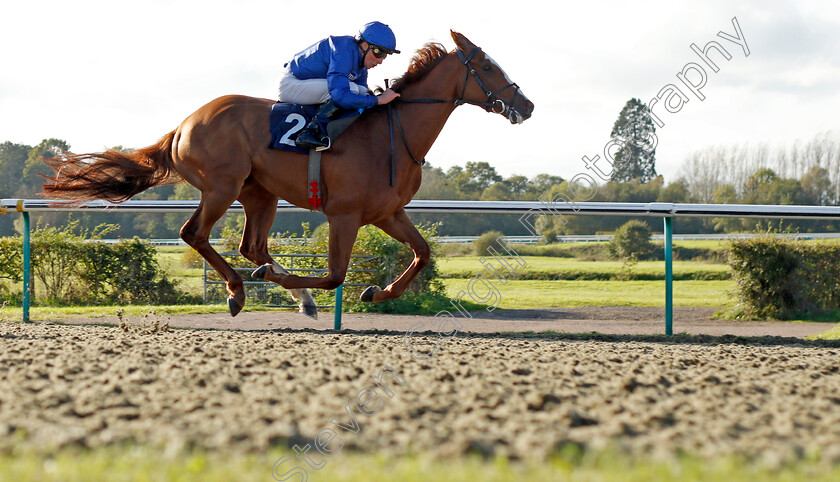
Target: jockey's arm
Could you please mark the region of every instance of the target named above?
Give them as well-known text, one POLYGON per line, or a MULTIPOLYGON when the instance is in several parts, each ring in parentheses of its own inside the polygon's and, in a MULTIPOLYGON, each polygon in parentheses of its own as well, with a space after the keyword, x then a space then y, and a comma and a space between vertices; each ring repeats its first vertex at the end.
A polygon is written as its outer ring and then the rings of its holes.
MULTIPOLYGON (((372 107, 377 104, 377 98, 369 94, 358 94, 352 91, 350 87, 350 74, 352 70, 352 64, 353 60, 351 56, 339 50, 333 50, 330 56, 330 60, 327 75, 328 90, 331 98, 339 107, 346 109, 356 109, 372 107)), ((357 79, 366 87, 366 76, 364 75, 357 79)))

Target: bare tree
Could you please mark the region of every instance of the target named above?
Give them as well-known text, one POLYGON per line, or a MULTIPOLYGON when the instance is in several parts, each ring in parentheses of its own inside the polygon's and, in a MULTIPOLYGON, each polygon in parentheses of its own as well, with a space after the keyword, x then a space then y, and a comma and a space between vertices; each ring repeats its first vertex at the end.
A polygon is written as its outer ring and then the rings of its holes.
POLYGON ((798 140, 788 145, 772 146, 767 141, 754 146, 747 144, 736 144, 728 146, 712 146, 690 153, 680 167, 678 177, 683 178, 691 196, 701 202, 715 202, 714 194, 719 187, 729 185, 733 187, 738 198, 744 197, 746 184, 755 173, 762 169, 771 169, 784 179, 803 179, 805 175, 810 175, 807 182, 821 204, 837 204, 840 200, 840 131, 830 131, 818 134, 807 141, 798 140), (822 176, 828 179, 819 182, 815 176, 822 176))

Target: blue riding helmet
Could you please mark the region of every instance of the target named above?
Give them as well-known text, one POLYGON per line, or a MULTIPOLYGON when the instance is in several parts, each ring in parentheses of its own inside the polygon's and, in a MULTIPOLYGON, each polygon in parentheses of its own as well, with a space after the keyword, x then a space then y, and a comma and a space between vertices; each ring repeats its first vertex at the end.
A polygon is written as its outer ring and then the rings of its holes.
POLYGON ((360 38, 372 45, 379 47, 389 53, 394 53, 399 54, 400 50, 396 50, 396 41, 394 33, 389 26, 378 21, 374 21, 364 25, 360 31, 360 38))

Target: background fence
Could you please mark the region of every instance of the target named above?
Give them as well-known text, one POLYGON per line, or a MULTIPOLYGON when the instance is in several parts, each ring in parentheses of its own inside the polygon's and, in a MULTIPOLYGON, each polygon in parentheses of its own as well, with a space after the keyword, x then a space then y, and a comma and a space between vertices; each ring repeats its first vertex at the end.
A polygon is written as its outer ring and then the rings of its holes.
MULTIPOLYGON (((492 214, 519 214, 524 225, 533 227, 539 224, 539 220, 554 216, 564 219, 563 215, 593 215, 662 217, 664 221, 665 275, 665 334, 673 334, 673 293, 672 246, 674 217, 729 217, 752 218, 819 219, 840 220, 840 207, 834 206, 680 204, 672 203, 610 203, 570 202, 486 201, 457 201, 413 200, 405 208, 408 213, 452 213, 485 215, 492 214)), ((199 201, 160 201, 132 200, 119 204, 114 204, 103 201, 94 201, 75 206, 53 200, 3 199, 0 203, 0 214, 19 212, 23 217, 24 230, 23 237, 23 321, 29 321, 30 290, 30 229, 29 212, 80 212, 159 213, 192 212, 198 207, 199 201)), ((278 201, 278 213, 308 211, 284 201, 278 201)), ((228 212, 233 213, 244 213, 241 204, 234 202, 228 212)), ((337 306, 336 327, 340 329, 340 310, 337 306)), ((540 234, 531 229, 535 236, 540 234)))
MULTIPOLYGON (((758 233, 721 233, 719 234, 673 234, 671 238, 675 241, 696 240, 723 240, 752 239, 762 235, 758 233)), ((596 234, 594 235, 559 235, 552 241, 559 243, 606 242, 613 240, 614 234, 596 234)), ((840 239, 840 232, 836 233, 780 233, 779 237, 802 240, 827 239, 840 239)), ((435 242, 441 244, 470 244, 480 236, 439 236, 434 238, 435 242)), ((543 241, 544 236, 504 236, 510 244, 538 244, 543 241)), ((187 246, 183 240, 176 238, 152 238, 147 241, 154 246, 187 246)), ((115 244, 121 241, 120 239, 110 238, 96 240, 108 244, 115 244)), ((664 240, 664 234, 651 234, 651 240, 658 241, 664 240)), ((209 241, 211 245, 220 245, 224 243, 223 239, 213 238, 209 241)), ((310 240, 303 238, 287 238, 292 242, 301 242, 310 240)))

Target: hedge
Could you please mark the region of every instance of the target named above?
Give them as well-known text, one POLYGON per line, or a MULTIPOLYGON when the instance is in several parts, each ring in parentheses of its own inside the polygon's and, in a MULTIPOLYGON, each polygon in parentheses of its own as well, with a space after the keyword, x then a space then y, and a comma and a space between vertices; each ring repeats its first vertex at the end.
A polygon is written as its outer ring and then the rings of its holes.
POLYGON ((735 317, 757 319, 770 318, 781 319, 808 318, 826 314, 840 310, 840 245, 788 240, 770 235, 748 240, 736 240, 731 243, 729 261, 736 283, 739 302, 734 311, 735 317))
MULTIPOLYGON (((116 229, 114 225, 100 225, 96 229, 76 234, 78 223, 72 222, 63 227, 39 227, 32 231, 31 246, 31 267, 33 280, 39 281, 39 285, 32 284, 33 299, 51 304, 129 304, 133 303, 152 304, 172 304, 188 301, 195 302, 189 296, 177 289, 175 282, 168 278, 156 261, 156 249, 146 241, 135 238, 108 245, 95 239, 116 229)), ((21 292, 12 290, 12 283, 19 283, 22 279, 22 236, 0 238, 0 280, 9 280, 0 286, 0 294, 7 302, 20 303, 21 292)))

